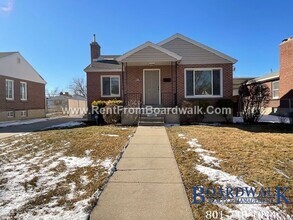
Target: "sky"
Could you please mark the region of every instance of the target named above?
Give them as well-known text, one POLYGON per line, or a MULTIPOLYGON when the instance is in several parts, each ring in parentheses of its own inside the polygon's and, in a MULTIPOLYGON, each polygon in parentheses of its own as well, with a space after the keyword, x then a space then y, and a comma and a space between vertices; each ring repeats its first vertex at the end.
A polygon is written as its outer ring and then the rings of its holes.
POLYGON ((113 0, 0 0, 0 51, 19 51, 47 81, 47 89, 51 90, 57 87, 65 92, 73 78, 81 77, 85 78, 84 68, 90 63, 90 50, 89 45, 95 32, 102 54, 122 54, 134 48, 147 41, 158 42, 176 33, 180 33, 237 59, 234 76, 241 77, 259 76, 279 69, 279 45, 283 39, 293 36, 293 0, 242 0, 154 0, 127 0, 121 1, 113 0))

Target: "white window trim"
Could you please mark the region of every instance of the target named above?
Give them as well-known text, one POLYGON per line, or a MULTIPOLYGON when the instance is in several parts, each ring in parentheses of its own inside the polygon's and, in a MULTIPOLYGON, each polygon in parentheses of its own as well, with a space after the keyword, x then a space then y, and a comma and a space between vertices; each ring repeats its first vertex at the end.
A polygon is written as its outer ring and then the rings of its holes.
POLYGON ((7 94, 4 96, 6 96, 6 100, 14 100, 14 80, 6 79, 5 82, 5 94, 7 92, 6 89, 6 82, 10 82, 8 81, 12 82, 12 98, 7 98, 7 94))
MULTIPOLYGON (((120 97, 120 92, 121 86, 120 75, 101 75, 100 81, 101 89, 101 97, 120 97), (113 94, 109 95, 103 95, 103 78, 107 78, 105 77, 110 78, 117 78, 118 76, 119 82, 119 94, 117 95, 111 95, 113 94)), ((111 86, 111 79, 110 81, 110 88, 111 86)))
POLYGON ((8 119, 9 118, 13 118, 14 116, 14 112, 12 111, 8 111, 7 114, 8 119), (11 115, 9 114, 12 113, 11 115))
POLYGON ((273 84, 274 84, 278 82, 279 84, 279 81, 276 81, 272 82, 272 99, 279 99, 279 94, 278 96, 274 96, 274 91, 278 90, 278 94, 279 92, 279 87, 278 89, 274 89, 274 85, 273 84))
POLYGON ((24 110, 20 112, 21 117, 27 117, 27 111, 24 110))
MULTIPOLYGON (((20 85, 23 84, 25 84, 25 99, 21 98, 21 101, 27 101, 27 82, 22 82, 21 80, 20 85)), ((21 85, 20 87, 20 96, 22 96, 21 85)))
MULTIPOLYGON (((212 68, 185 68, 184 71, 184 97, 187 98, 222 98, 223 96, 223 68, 219 67, 214 67, 212 68), (212 72, 214 70, 220 70, 220 95, 195 95, 191 96, 186 94, 186 72, 191 70, 192 71, 207 71, 207 70, 212 72)), ((213 93, 213 74, 211 74, 212 91, 213 93)))

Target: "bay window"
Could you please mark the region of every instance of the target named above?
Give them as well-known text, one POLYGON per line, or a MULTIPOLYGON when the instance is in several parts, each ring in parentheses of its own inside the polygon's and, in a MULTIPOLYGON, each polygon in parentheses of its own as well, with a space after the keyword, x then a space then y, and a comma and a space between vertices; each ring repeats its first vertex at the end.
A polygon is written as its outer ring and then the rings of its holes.
POLYGON ((186 98, 207 97, 221 97, 222 95, 222 70, 217 68, 213 69, 185 69, 185 96, 186 98))
POLYGON ((101 76, 101 96, 104 97, 119 97, 120 95, 120 76, 101 76))

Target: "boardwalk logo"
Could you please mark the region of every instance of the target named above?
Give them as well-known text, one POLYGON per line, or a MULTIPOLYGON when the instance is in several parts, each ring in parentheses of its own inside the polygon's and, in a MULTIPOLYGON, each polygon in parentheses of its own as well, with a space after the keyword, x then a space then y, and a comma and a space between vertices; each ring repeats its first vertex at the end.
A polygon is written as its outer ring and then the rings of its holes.
POLYGON ((195 186, 193 189, 193 204, 202 204, 206 202, 214 204, 279 204, 283 203, 288 204, 292 204, 287 196, 289 189, 286 187, 279 187, 279 186, 272 188, 265 188, 263 187, 259 189, 252 187, 229 187, 225 188, 221 187, 215 188, 206 188, 202 186, 195 186))

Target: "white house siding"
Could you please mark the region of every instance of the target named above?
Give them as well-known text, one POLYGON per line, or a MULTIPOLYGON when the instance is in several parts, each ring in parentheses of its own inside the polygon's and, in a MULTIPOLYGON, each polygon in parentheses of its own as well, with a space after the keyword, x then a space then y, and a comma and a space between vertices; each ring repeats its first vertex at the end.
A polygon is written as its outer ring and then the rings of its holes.
POLYGON ((127 57, 123 62, 150 62, 167 61, 176 61, 176 59, 156 49, 149 46, 127 57))
POLYGON ((231 63, 231 61, 229 61, 213 53, 195 45, 183 40, 179 38, 176 38, 160 46, 177 54, 181 56, 182 56, 181 64, 204 64, 231 63))

